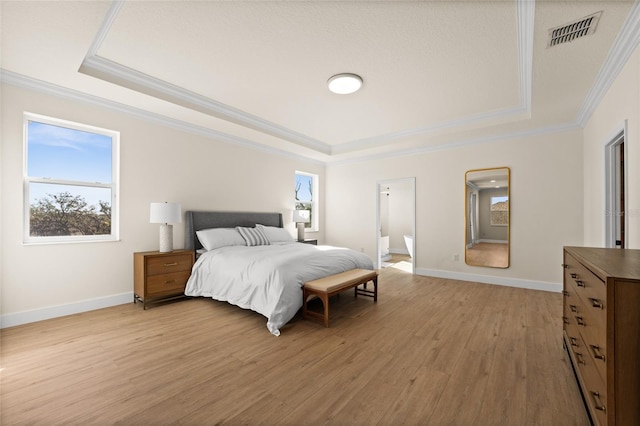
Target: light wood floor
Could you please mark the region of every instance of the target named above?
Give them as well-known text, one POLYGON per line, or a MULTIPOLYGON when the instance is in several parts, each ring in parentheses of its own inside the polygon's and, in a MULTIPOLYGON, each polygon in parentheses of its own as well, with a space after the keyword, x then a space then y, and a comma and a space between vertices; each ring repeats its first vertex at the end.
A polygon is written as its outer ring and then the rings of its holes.
POLYGON ((139 425, 183 424, 346 425, 588 425, 588 419, 561 341, 561 294, 414 276, 392 268, 381 270, 379 302, 345 293, 332 300, 331 329, 296 318, 282 330, 280 338, 269 334, 262 316, 227 304, 205 299, 184 300, 143 311, 140 305, 129 304, 2 330, 1 424, 70 425, 134 424, 139 425))
POLYGON ((508 255, 509 251, 509 245, 502 243, 478 243, 471 248, 466 248, 466 262, 471 265, 477 265, 482 266, 504 268, 508 267, 509 263, 508 255))

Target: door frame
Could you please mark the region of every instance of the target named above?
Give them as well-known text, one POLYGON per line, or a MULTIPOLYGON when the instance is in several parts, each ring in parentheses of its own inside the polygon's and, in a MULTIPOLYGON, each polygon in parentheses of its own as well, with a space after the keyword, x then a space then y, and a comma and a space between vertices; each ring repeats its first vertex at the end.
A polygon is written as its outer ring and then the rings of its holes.
MULTIPOLYGON (((604 209, 605 247, 612 248, 616 248, 617 224, 617 219, 619 215, 616 207, 619 196, 616 183, 619 170, 616 152, 616 148, 623 142, 623 158, 628 158, 627 151, 628 143, 624 143, 626 141, 628 132, 627 127, 627 119, 611 134, 613 135, 606 140, 604 147, 605 168, 604 171, 605 175, 604 200, 604 209)), ((627 166, 622 171, 622 176, 624 188, 628 188, 627 183, 627 166)), ((628 236, 628 214, 623 217, 625 232, 628 236)))
POLYGON ((409 177, 405 178, 401 178, 377 180, 376 185, 376 226, 375 230, 376 252, 375 268, 381 268, 381 256, 380 233, 381 219, 380 215, 381 199, 380 194, 383 186, 391 185, 397 183, 406 182, 410 184, 411 201, 412 205, 408 212, 411 217, 411 228, 413 244, 412 250, 413 254, 411 258, 412 268, 411 267, 412 274, 415 274, 416 262, 416 227, 416 177, 409 177))

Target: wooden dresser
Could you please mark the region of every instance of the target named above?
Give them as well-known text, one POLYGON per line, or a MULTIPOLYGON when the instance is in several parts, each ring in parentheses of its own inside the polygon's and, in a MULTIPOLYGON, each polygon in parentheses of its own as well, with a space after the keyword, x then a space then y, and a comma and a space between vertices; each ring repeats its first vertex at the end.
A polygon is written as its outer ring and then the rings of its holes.
POLYGON ((194 250, 175 250, 167 253, 162 253, 157 251, 147 252, 134 252, 134 302, 142 301, 145 310, 148 303, 158 301, 166 300, 183 296, 187 280, 190 276, 194 260, 194 250))
POLYGON ((595 425, 640 425, 640 250, 575 247, 564 247, 564 269, 563 338, 591 419, 595 425))

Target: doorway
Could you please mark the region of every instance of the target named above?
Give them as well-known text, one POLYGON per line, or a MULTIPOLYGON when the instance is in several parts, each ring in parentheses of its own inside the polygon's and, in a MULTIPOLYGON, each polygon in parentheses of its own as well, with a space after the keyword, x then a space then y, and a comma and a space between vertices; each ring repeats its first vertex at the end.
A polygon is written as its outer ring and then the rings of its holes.
POLYGON ((400 179, 381 180, 376 183, 376 204, 377 212, 376 229, 377 253, 376 268, 393 267, 413 274, 415 270, 416 243, 415 234, 415 178, 398 178, 400 179))
POLYGON ((625 144, 626 122, 623 127, 605 146, 605 240, 605 246, 609 248, 619 248, 624 249, 626 245, 627 222, 625 212, 625 194, 626 180, 625 157, 625 144))

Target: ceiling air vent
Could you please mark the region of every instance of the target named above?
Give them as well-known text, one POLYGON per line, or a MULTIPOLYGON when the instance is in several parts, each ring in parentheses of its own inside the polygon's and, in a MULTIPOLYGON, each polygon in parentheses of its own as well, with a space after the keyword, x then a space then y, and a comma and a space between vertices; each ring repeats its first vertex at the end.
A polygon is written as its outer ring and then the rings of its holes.
POLYGON ((559 27, 553 28, 549 30, 549 34, 548 47, 552 47, 561 44, 569 42, 581 37, 592 34, 595 32, 598 22, 603 11, 600 11, 578 20, 559 27))

